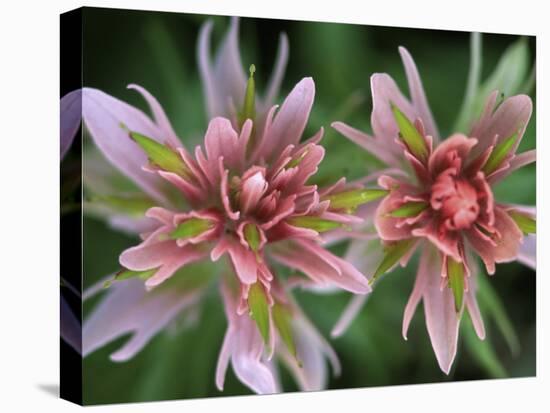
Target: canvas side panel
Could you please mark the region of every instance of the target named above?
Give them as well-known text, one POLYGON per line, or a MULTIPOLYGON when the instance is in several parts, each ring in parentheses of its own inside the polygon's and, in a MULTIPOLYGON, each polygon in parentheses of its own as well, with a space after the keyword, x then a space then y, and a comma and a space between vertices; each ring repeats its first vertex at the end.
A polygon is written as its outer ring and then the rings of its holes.
MULTIPOLYGON (((60 278, 60 323, 61 329, 60 352, 60 398, 82 405, 82 334, 81 330, 82 322, 82 225, 82 185, 81 166, 82 131, 80 126, 70 146, 62 157, 60 165, 60 278)), ((60 98, 82 87, 82 9, 78 9, 60 15, 60 98)), ((71 102, 73 114, 75 109, 81 114, 82 104, 80 94, 76 99, 71 102)), ((62 110, 61 123, 65 119, 62 110)))

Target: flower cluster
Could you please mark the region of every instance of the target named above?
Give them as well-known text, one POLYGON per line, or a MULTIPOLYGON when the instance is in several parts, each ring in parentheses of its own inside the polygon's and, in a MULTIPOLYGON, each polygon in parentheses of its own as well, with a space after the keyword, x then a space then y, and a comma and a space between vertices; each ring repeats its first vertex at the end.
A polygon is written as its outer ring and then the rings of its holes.
MULTIPOLYGON (((417 248, 422 252, 415 285, 404 313, 403 334, 404 338, 418 302, 423 301, 428 331, 441 369, 448 374, 456 353, 459 323, 465 305, 480 339, 486 336, 475 295, 476 255, 483 261, 489 274, 495 273, 495 263, 510 262, 522 255, 532 258, 525 260, 533 267, 534 243, 524 241, 524 236, 535 231, 534 213, 525 208, 497 203, 491 187, 517 169, 535 160, 535 150, 515 155, 531 115, 532 105, 530 98, 524 94, 510 97, 497 105, 498 91, 489 96, 481 117, 476 121, 468 135, 456 133, 441 142, 427 102, 416 66, 407 50, 399 48, 407 74, 412 101, 407 100, 401 93, 392 78, 385 74, 374 74, 371 79, 373 102, 372 124, 374 136, 369 136, 341 122, 334 122, 333 127, 392 167, 395 176, 381 175, 377 183, 388 192, 369 216, 385 248, 380 265, 368 276, 373 281, 400 262, 404 267, 417 248)), ((351 250, 361 249, 361 240, 351 250)))
POLYGON ((237 377, 256 393, 281 392, 274 357, 285 364, 303 390, 323 389, 327 381, 327 358, 335 375, 341 371, 337 355, 293 299, 292 288, 297 285, 326 290, 344 290, 354 294, 353 300, 332 333, 341 335, 361 308, 375 281, 398 264, 405 266, 417 250, 421 256, 415 285, 404 313, 403 330, 404 338, 417 305, 423 300, 428 330, 440 368, 447 374, 455 357, 461 316, 466 308, 481 339, 486 335, 476 299, 477 255, 492 275, 496 264, 517 259, 534 267, 534 210, 496 202, 492 187, 516 169, 535 160, 535 151, 515 155, 533 110, 529 96, 512 96, 499 103, 499 92, 490 94, 483 112, 468 134, 456 133, 441 141, 415 65, 405 48, 399 50, 405 66, 411 99, 406 99, 388 74, 374 74, 371 79, 373 103, 372 137, 339 121, 331 126, 389 166, 376 174, 378 188, 365 188, 372 176, 348 184, 343 176, 324 187, 314 184, 315 175, 325 154, 322 128, 307 140, 303 138, 316 94, 313 78, 302 78, 279 107, 275 104, 288 59, 288 41, 284 33, 280 38, 279 53, 265 93, 260 99, 256 91, 254 64, 244 73, 238 47, 238 19, 234 19, 212 63, 210 55, 211 21, 202 26, 198 43, 199 68, 209 120, 202 142, 192 150, 182 145, 160 103, 140 85, 128 85, 146 100, 153 117, 103 91, 86 87, 62 98, 61 150, 64 155, 82 119, 96 147, 112 166, 132 181, 140 192, 121 193, 109 185, 105 168, 86 184, 100 194, 84 206, 86 212, 105 217, 114 227, 139 236, 142 241, 119 254, 120 271, 84 293, 84 299, 105 290, 103 298, 84 322, 82 351, 85 356, 128 332, 134 335, 110 357, 115 361, 127 361, 143 348, 152 337, 182 315, 192 321, 212 281, 219 286, 228 325, 219 356, 215 382, 223 390, 225 373, 230 363, 237 377), (344 259, 327 249, 327 240, 352 240, 344 259), (191 277, 181 269, 199 263, 221 263, 191 277), (378 248, 366 254, 364 246, 374 241, 378 248), (373 225, 375 233, 366 232, 373 225))

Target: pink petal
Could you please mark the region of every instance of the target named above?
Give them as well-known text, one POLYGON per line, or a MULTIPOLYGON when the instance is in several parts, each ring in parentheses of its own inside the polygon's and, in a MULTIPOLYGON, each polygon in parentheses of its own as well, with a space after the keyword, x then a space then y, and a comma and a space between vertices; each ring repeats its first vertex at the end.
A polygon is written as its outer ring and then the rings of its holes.
POLYGON ((296 193, 303 187, 308 179, 317 172, 318 166, 324 157, 325 151, 323 147, 319 145, 312 145, 304 149, 308 151, 298 165, 297 167, 297 171, 289 180, 286 186, 281 190, 285 194, 296 193))
POLYGON ((129 333, 133 333, 132 337, 117 351, 111 355, 111 360, 120 362, 128 360, 140 351, 148 342, 151 338, 168 325, 170 321, 183 311, 195 305, 202 295, 202 291, 194 291, 183 294, 172 289, 158 289, 151 292, 146 291, 142 281, 134 279, 112 285, 107 294, 94 309, 83 325, 83 353, 84 357, 119 337, 129 333))
POLYGON ((139 92, 147 102, 154 116, 155 122, 163 135, 163 142, 168 144, 175 148, 181 148, 182 144, 173 129, 171 124, 166 115, 162 107, 154 96, 144 88, 135 84, 128 85, 128 89, 133 89, 139 92))
POLYGON ((414 190, 407 184, 403 184, 399 183, 400 187, 391 191, 391 193, 381 200, 377 208, 374 217, 374 225, 381 239, 387 241, 393 241, 405 239, 411 237, 411 226, 405 225, 406 221, 402 218, 391 217, 390 213, 403 205, 406 197, 411 197, 415 196, 414 190))
POLYGON ((243 214, 248 214, 249 211, 256 209, 260 200, 268 189, 268 183, 265 178, 265 171, 259 170, 248 177, 243 177, 243 180, 239 199, 241 207, 240 209, 243 214))
POLYGON ((60 103, 60 158, 63 159, 69 149, 80 126, 82 115, 82 90, 78 89, 67 94, 61 98, 60 103))
MULTIPOLYGON (((519 136, 510 153, 514 153, 520 143, 532 112, 532 100, 526 95, 517 95, 508 98, 489 116, 485 117, 474 126, 470 135, 477 138, 479 142, 472 154, 475 157, 481 153, 492 144, 495 134, 497 137, 497 144, 519 132, 519 136)), ((491 95, 489 98, 490 101, 495 98, 491 95)))
POLYGON ((217 261, 226 251, 229 255, 236 273, 242 283, 250 285, 257 281, 258 263, 255 254, 240 244, 238 240, 229 236, 224 236, 218 243, 211 253, 211 257, 213 261, 217 261))
POLYGON ((466 232, 467 238, 476 253, 481 257, 485 264, 489 274, 493 274, 495 270, 495 263, 509 262, 515 260, 518 256, 523 234, 514 221, 501 207, 495 206, 494 210, 495 216, 495 229, 501 236, 496 240, 496 246, 491 242, 486 240, 477 230, 471 230, 466 232))
MULTIPOLYGON (((210 120, 205 137, 205 143, 204 144, 207 156, 209 162, 217 162, 220 157, 224 157, 224 163, 232 169, 242 167, 246 146, 246 141, 243 145, 243 139, 239 139, 239 136, 228 119, 218 117, 210 120)), ((247 128, 250 130, 250 123, 247 128)), ((246 136, 244 140, 248 140, 246 136)))
POLYGON ((124 174, 131 179, 143 190, 156 199, 165 202, 166 198, 162 189, 164 185, 161 178, 153 174, 143 171, 142 167, 148 164, 147 156, 136 143, 131 140, 127 132, 121 127, 121 123, 131 130, 162 142, 163 137, 157 126, 145 115, 137 109, 97 89, 86 88, 82 89, 83 97, 83 118, 88 129, 96 144, 110 162, 124 174))
POLYGON ((426 278, 426 282, 423 296, 426 324, 433 348, 441 370, 447 374, 449 374, 450 369, 456 355, 459 323, 459 315, 456 314, 454 299, 451 291, 448 287, 441 290, 441 260, 439 255, 435 249, 431 248, 424 251, 421 257, 421 261, 419 269, 426 273, 420 276, 426 278))
POLYGON ((451 136, 440 143, 429 158, 428 166, 430 173, 435 177, 446 169, 450 167, 449 158, 450 153, 456 152, 458 159, 465 159, 474 146, 478 143, 477 139, 473 138, 469 138, 462 134, 457 133, 451 136))
POLYGON ((416 66, 412 57, 406 48, 400 46, 398 49, 404 65, 413 106, 416 108, 419 117, 424 124, 426 133, 432 137, 436 143, 439 141, 439 134, 427 101, 422 83, 416 66))
POLYGON ((261 157, 263 157, 267 160, 273 159, 278 153, 291 144, 297 145, 304 131, 313 103, 315 92, 315 85, 312 78, 304 78, 296 85, 287 97, 275 117, 266 134, 262 139, 261 157))

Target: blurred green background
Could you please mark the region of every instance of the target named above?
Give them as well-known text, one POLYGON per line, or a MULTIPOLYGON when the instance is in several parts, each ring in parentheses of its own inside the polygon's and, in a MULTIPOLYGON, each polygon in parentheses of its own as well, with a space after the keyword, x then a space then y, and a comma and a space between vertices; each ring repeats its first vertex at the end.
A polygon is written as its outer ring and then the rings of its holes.
MULTIPOLYGON (((433 113, 443 136, 450 133, 463 99, 469 65, 469 33, 324 23, 241 18, 240 43, 244 66, 256 64, 256 84, 261 94, 272 67, 281 30, 289 34, 290 58, 282 90, 281 98, 303 77, 312 75, 316 84, 316 98, 306 135, 311 135, 322 125, 326 131, 324 142, 327 152, 318 180, 329 183, 344 175, 352 179, 364 175, 381 166, 373 158, 330 128, 331 121, 340 120, 369 132, 371 103, 368 77, 375 72, 388 72, 406 92, 405 74, 397 51, 399 44, 407 47, 417 63, 433 113)), ((380 282, 361 315, 343 337, 331 341, 342 362, 343 372, 340 378, 331 377, 329 389, 525 376, 535 376, 535 284, 535 273, 518 264, 498 265, 496 277, 486 278, 484 298, 480 301, 489 337, 483 343, 475 337, 467 316, 463 318, 457 358, 449 377, 439 370, 425 328, 423 310, 419 308, 411 326, 407 343, 401 336, 402 313, 414 280, 416 260, 405 269, 396 270, 380 282)), ((214 20, 213 47, 217 46, 229 23, 228 17, 86 8, 83 14, 84 85, 101 89, 146 111, 146 105, 135 92, 126 89, 127 84, 136 83, 146 87, 162 104, 184 144, 191 148, 199 142, 207 124, 196 60, 196 42, 200 26, 209 18, 214 20)), ((230 367, 223 394, 214 387, 214 372, 226 325, 225 318, 217 291, 214 287, 204 302, 198 325, 190 329, 160 333, 131 361, 119 364, 111 362, 107 357, 129 337, 119 339, 84 359, 84 400, 86 404, 124 402, 244 394, 251 393, 235 377, 230 367)), ((84 218, 84 285, 88 286, 118 268, 118 255, 123 249, 136 244, 137 240, 112 230, 99 220, 84 218)), ((320 296, 298 291, 297 299, 326 338, 350 297, 347 293, 320 296)), ((512 174, 496 191, 498 201, 535 204, 535 165, 512 174)), ((492 74, 500 57, 519 37, 509 35, 485 34, 483 38, 483 79, 492 74)), ((535 120, 534 115, 519 151, 535 148, 535 120)), ((530 55, 526 64, 529 71, 534 60, 535 38, 523 38, 522 48, 530 55)), ((288 374, 281 368, 284 390, 298 390, 288 374)), ((92 301, 84 307, 87 314, 94 305, 92 301)))

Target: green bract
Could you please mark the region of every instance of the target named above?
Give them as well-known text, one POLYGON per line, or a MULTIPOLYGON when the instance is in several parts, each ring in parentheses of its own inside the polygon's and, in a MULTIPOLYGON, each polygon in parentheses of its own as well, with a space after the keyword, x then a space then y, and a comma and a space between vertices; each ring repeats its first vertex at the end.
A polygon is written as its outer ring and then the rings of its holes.
POLYGON ((390 212, 389 215, 392 217, 401 218, 414 217, 416 216, 427 208, 429 204, 423 201, 414 201, 412 202, 408 202, 404 204, 398 208, 390 212))
POLYGON ((213 228, 214 224, 213 222, 207 219, 195 218, 191 218, 181 223, 170 234, 171 239, 184 239, 191 238, 197 236, 210 229, 213 228))
POLYGON ((268 344, 269 340, 269 305, 263 289, 259 283, 257 282, 250 287, 248 298, 248 302, 251 318, 255 321, 265 343, 268 344))
POLYGON ((180 155, 170 148, 150 138, 136 132, 130 132, 131 137, 144 151, 147 155, 151 163, 166 171, 175 173, 185 178, 190 179, 190 172, 180 155))
POLYGON ((397 106, 396 107, 392 102, 391 107, 394 117, 399 129, 399 133, 400 137, 413 155, 423 162, 427 161, 429 155, 426 141, 414 125, 397 106))
POLYGON ((292 316, 288 308, 279 303, 275 303, 272 309, 273 320, 276 327, 282 340, 285 344, 291 354, 295 357, 297 356, 297 351, 292 332, 291 321, 292 316))
POLYGON ((121 281, 137 277, 143 280, 147 280, 149 278, 154 275, 157 270, 156 268, 144 271, 136 271, 125 269, 118 272, 113 279, 109 280, 104 283, 104 288, 110 287, 113 282, 121 281))
POLYGON ((463 302, 464 288, 464 267, 462 263, 456 261, 450 257, 447 257, 447 268, 448 284, 452 291, 455 303, 455 309, 457 313, 461 311, 463 302))
POLYGON ((323 232, 342 227, 342 223, 320 218, 313 216, 299 216, 290 218, 287 222, 291 225, 305 228, 314 230, 320 233, 323 232))
POLYGON ((512 211, 508 211, 508 215, 513 219, 520 229, 524 234, 532 234, 536 233, 536 220, 527 214, 525 214, 515 210, 510 210, 512 211))
POLYGON ((261 241, 260 234, 256 225, 251 223, 247 223, 244 228, 244 235, 245 239, 252 250, 256 252, 258 251, 261 241))
POLYGON ((385 248, 385 254, 382 261, 376 270, 370 282, 372 284, 375 280, 388 271, 408 252, 414 244, 414 237, 409 239, 402 240, 391 244, 385 248))
POLYGON ((517 140, 519 134, 515 134, 505 139, 494 147, 489 157, 485 163, 482 169, 484 173, 488 176, 499 168, 510 152, 514 144, 517 140))
POLYGON ((324 199, 330 201, 330 208, 335 209, 348 209, 352 210, 361 205, 378 199, 388 194, 389 191, 381 189, 356 189, 358 190, 353 190, 342 192, 328 196, 324 199))

